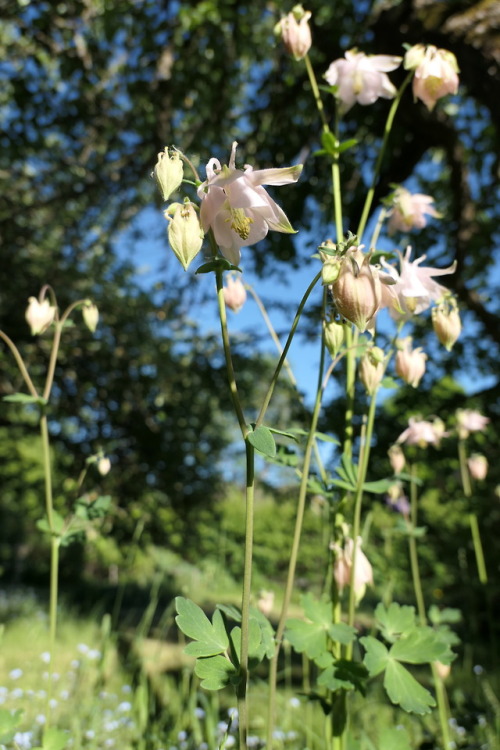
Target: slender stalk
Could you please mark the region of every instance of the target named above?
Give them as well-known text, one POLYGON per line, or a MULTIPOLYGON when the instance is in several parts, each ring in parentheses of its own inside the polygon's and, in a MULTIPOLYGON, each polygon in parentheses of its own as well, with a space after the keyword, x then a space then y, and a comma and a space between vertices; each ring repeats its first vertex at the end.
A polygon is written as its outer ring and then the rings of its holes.
MULTIPOLYGON (((351 568, 349 594, 348 613, 348 625, 353 626, 354 622, 356 602, 354 580, 355 582, 356 562, 356 556, 361 525, 361 514, 363 494, 363 486, 366 480, 367 470, 369 461, 376 408, 376 402, 378 390, 377 388, 371 396, 366 425, 365 442, 360 457, 360 462, 358 468, 358 477, 354 505, 354 511, 352 535, 353 541, 352 564, 351 568)), ((352 657, 352 643, 347 648, 348 659, 352 657)))
POLYGON ((411 71, 406 78, 397 93, 392 103, 384 129, 383 140, 379 151, 372 178, 372 183, 368 191, 357 231, 357 235, 360 241, 364 232, 372 204, 376 186, 388 141, 394 118, 404 92, 413 76, 413 71, 411 71))
MULTIPOLYGON (((409 544, 410 560, 415 596, 420 623, 423 626, 427 625, 427 619, 420 574, 418 559, 416 539, 414 535, 410 532, 409 539, 409 544)), ((445 688, 442 680, 439 676, 435 664, 431 664, 441 730, 444 747, 447 750, 451 747, 448 719, 447 701, 445 688)), ((410 485, 410 520, 411 522, 409 531, 413 532, 417 525, 418 506, 416 477, 416 470, 414 464, 410 468, 410 474, 412 478, 410 485)))
POLYGON ((28 389, 34 398, 38 398, 39 395, 33 383, 19 351, 12 340, 0 329, 0 338, 3 339, 11 351, 14 357, 28 389))
POLYGON ((240 401, 237 388, 233 364, 232 361, 227 321, 226 309, 223 292, 223 275, 219 269, 216 273, 217 293, 222 339, 231 398, 236 415, 244 441, 248 433, 248 429, 240 401))
MULTIPOLYGON (((477 516, 472 510, 468 515, 478 572, 480 582, 486 585, 488 578, 477 516)), ((458 442, 458 449, 461 479, 465 497, 469 499, 472 495, 472 490, 469 473, 467 465, 466 446, 465 440, 460 438, 458 442)))
POLYGON ((239 737, 241 750, 247 747, 248 721, 248 646, 249 624, 249 613, 251 589, 252 569, 254 510, 254 449, 247 439, 245 443, 246 453, 246 504, 244 565, 241 614, 241 648, 238 691, 237 689, 239 717, 239 737))
POLYGON ((256 422, 256 427, 262 424, 274 391, 275 386, 286 358, 302 313, 308 298, 317 283, 321 277, 321 270, 314 278, 308 287, 299 305, 286 342, 271 381, 256 422))
POLYGON ((287 577, 282 608, 275 638, 276 642, 275 652, 270 664, 267 740, 267 748, 272 749, 275 710, 278 660, 293 588, 304 515, 312 451, 315 441, 314 437, 321 407, 323 392, 322 381, 325 356, 324 333, 321 340, 321 348, 317 390, 304 457, 294 532, 287 577))

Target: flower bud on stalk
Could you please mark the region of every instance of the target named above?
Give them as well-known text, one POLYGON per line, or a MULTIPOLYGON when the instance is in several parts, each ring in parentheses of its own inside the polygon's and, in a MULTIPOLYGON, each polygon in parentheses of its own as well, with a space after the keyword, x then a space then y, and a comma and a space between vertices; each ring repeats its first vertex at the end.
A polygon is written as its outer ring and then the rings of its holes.
POLYGON ((383 351, 378 346, 371 349, 367 350, 361 358, 359 365, 359 376, 369 396, 373 396, 384 376, 385 368, 383 351))
POLYGON ((408 384, 415 388, 418 387, 420 381, 425 372, 427 356, 420 347, 411 351, 411 337, 395 342, 399 349, 396 355, 395 365, 396 373, 408 384))
POLYGON ((334 302, 339 314, 355 325, 363 332, 374 323, 374 317, 380 307, 382 300, 381 283, 376 269, 370 265, 370 255, 364 255, 359 247, 351 247, 341 259, 341 266, 338 278, 332 285, 332 291, 334 302))
POLYGON ((109 458, 101 455, 97 462, 97 467, 98 471, 101 476, 106 476, 109 472, 111 468, 111 462, 109 458))
POLYGON ((399 474, 403 471, 405 464, 405 457, 403 452, 400 446, 395 444, 390 447, 388 452, 390 463, 394 474, 399 474))
POLYGON ((444 345, 447 351, 451 351, 452 347, 459 337, 461 332, 461 322, 459 313, 455 299, 452 297, 445 300, 432 309, 432 322, 434 331, 440 343, 444 345))
POLYGON ((55 318, 56 311, 56 307, 51 305, 49 299, 46 298, 41 301, 34 297, 30 297, 28 301, 29 303, 25 316, 27 322, 31 329, 31 335, 43 334, 49 327, 55 318))
POLYGON ((442 680, 446 680, 449 675, 451 671, 451 665, 446 665, 439 661, 432 662, 436 670, 438 677, 442 680))
POLYGON ((187 198, 183 204, 177 203, 171 204, 164 214, 169 221, 168 232, 168 240, 173 251, 186 271, 192 261, 201 249, 203 241, 203 234, 195 207, 187 198))
POLYGON ((240 311, 247 299, 247 294, 244 285, 239 277, 235 278, 231 275, 227 279, 226 285, 223 288, 223 294, 225 303, 227 307, 236 313, 240 311))
POLYGON ((94 304, 87 300, 82 310, 82 314, 84 322, 88 329, 93 333, 94 333, 97 327, 99 316, 98 308, 94 304))
POLYGON ((285 46, 287 50, 297 61, 303 59, 310 49, 312 42, 311 31, 308 22, 311 16, 311 11, 305 11, 301 5, 295 5, 291 12, 281 19, 275 28, 275 33, 281 34, 285 46))
POLYGON ((164 201, 167 201, 170 197, 181 185, 183 178, 183 163, 180 157, 179 152, 174 149, 165 148, 163 152, 159 153, 157 163, 152 174, 156 180, 164 201))
POLYGON ((478 454, 473 454, 467 461, 468 468, 470 473, 473 479, 480 481, 485 480, 488 470, 488 462, 485 456, 478 454))
POLYGON ((345 325, 334 320, 325 321, 325 344, 332 358, 335 358, 343 346, 345 339, 345 325))

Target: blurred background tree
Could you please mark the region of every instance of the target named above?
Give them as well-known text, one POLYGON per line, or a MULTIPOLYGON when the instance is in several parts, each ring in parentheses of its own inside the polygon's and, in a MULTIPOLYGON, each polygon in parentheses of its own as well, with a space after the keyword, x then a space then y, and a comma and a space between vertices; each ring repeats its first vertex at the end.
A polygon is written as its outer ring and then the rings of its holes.
MULTIPOLYGON (((0 1, 0 159, 1 325, 27 356, 35 377, 41 377, 47 343, 33 340, 24 321, 25 301, 45 283, 53 285, 62 307, 78 298, 92 297, 100 309, 102 324, 94 337, 78 328, 67 330, 57 373, 56 416, 52 424, 61 504, 67 500, 63 476, 77 475, 86 457, 102 447, 113 456, 116 469, 102 483, 119 505, 108 531, 122 544, 131 543, 139 520, 147 516, 146 539, 196 555, 199 509, 213 506, 226 471, 219 459, 233 435, 219 344, 200 327, 196 311, 202 303, 203 286, 178 271, 168 253, 159 199, 149 175, 159 150, 173 143, 202 165, 212 155, 226 161, 232 140, 239 140, 241 159, 266 168, 304 161, 304 177, 287 195, 286 211, 294 226, 304 231, 295 239, 274 235, 246 259, 249 269, 266 276, 304 267, 320 241, 333 234, 327 168, 314 154, 320 144, 320 129, 303 65, 290 59, 273 36, 274 25, 286 8, 272 2, 124 0, 0 1), (138 257, 155 241, 166 244, 161 280, 137 276, 138 257)), ((461 69, 461 93, 430 113, 406 91, 377 188, 378 200, 397 182, 434 196, 447 224, 432 223, 426 232, 412 238, 418 254, 428 253, 430 264, 445 266, 457 259, 457 272, 445 281, 459 296, 465 331, 453 354, 431 367, 432 380, 465 369, 482 384, 473 404, 494 418, 498 410, 498 234, 500 203, 498 199, 500 75, 499 7, 493 0, 371 2, 367 0, 341 0, 327 4, 314 0, 306 5, 312 12, 313 47, 310 56, 319 80, 331 62, 355 45, 367 53, 403 54, 403 43, 428 43, 454 51, 461 69)), ((15 567, 10 539, 17 539, 18 561, 33 525, 41 482, 33 447, 35 429, 17 405, 0 409, 2 439, 2 565, 10 575, 15 567)), ((371 106, 353 108, 343 126, 345 136, 358 138, 358 147, 343 158, 344 229, 356 230, 369 174, 361 167, 376 154, 388 109, 387 101, 371 106)), ((262 369, 248 340, 238 346, 239 368, 249 395, 262 381, 262 369)), ((403 427, 409 411, 428 410, 431 376, 421 389, 399 395, 397 417, 403 427)), ((0 393, 6 396, 22 387, 12 359, 3 346, 0 352, 0 393)), ((462 406, 466 396, 451 389, 446 409, 462 406)), ((416 335, 433 350, 424 328, 416 335)), ((392 75, 397 85, 403 80, 403 70, 392 75)), ((325 101, 329 117, 334 103, 325 101)), ((383 426, 379 445, 385 450, 383 426)), ((499 479, 493 471, 489 487, 499 479)))

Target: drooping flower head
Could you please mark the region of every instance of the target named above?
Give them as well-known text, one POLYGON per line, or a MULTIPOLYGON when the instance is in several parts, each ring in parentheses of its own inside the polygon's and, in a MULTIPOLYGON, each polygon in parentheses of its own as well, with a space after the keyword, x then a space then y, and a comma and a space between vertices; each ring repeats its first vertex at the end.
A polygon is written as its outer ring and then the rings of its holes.
POLYGON ((385 55, 366 55, 353 49, 345 52, 345 59, 341 58, 332 62, 325 74, 325 78, 330 85, 338 87, 337 96, 341 104, 341 109, 345 113, 357 102, 363 105, 373 104, 380 97, 388 99, 394 98, 396 89, 389 79, 386 73, 396 69, 402 61, 401 57, 385 55))
POLYGON ((32 335, 42 334, 47 330, 54 320, 57 311, 56 307, 51 305, 49 299, 45 298, 40 301, 34 297, 29 297, 29 303, 25 314, 25 318, 31 330, 32 335))
POLYGON ((397 188, 392 196, 392 207, 388 224, 388 231, 390 235, 397 231, 408 231, 414 228, 420 229, 426 226, 427 220, 425 216, 440 217, 440 215, 432 205, 434 201, 433 197, 423 194, 413 193, 402 187, 397 188))
POLYGON ((442 420, 435 418, 433 421, 421 420, 410 416, 408 428, 397 438, 397 443, 406 443, 409 445, 417 445, 420 447, 425 447, 428 445, 439 445, 441 439, 449 434, 445 431, 445 427, 442 420))
POLYGON ((200 218, 205 233, 211 228, 222 253, 233 265, 238 265, 241 255, 241 247, 252 245, 264 238, 270 230, 286 233, 295 232, 283 211, 269 195, 262 185, 283 185, 298 181, 303 165, 298 165, 286 168, 255 170, 247 164, 244 170, 236 169, 235 162, 237 143, 234 141, 228 166, 222 166, 216 158, 211 158, 206 167, 207 179, 198 187, 198 195, 201 200, 200 218))
MULTIPOLYGON (((331 544, 330 546, 335 555, 334 570, 334 578, 340 593, 346 586, 350 585, 353 565, 354 543, 353 538, 347 538, 343 547, 338 544, 331 544)), ((354 588, 356 599, 359 602, 364 595, 367 584, 373 584, 373 571, 370 563, 361 548, 362 542, 362 537, 357 537, 356 556, 354 568, 354 588)))
POLYGON ((395 365, 396 373, 408 384, 415 388, 418 387, 420 381, 425 372, 427 356, 421 348, 412 349, 412 341, 411 336, 396 342, 398 349, 395 360, 395 365))
POLYGON ((281 34, 285 46, 288 52, 297 60, 303 59, 310 49, 312 42, 311 31, 308 22, 311 16, 311 11, 305 11, 301 5, 296 5, 291 12, 282 18, 275 28, 275 33, 281 34))
POLYGON ((247 299, 247 294, 240 277, 235 278, 231 275, 229 275, 223 290, 224 299, 226 306, 236 313, 240 311, 247 299))
POLYGON ((470 409, 458 409, 456 412, 457 427, 459 436, 462 439, 466 439, 471 432, 485 431, 490 420, 487 416, 482 415, 479 411, 470 409))
POLYGON ((339 314, 358 327, 361 332, 373 326, 375 316, 381 305, 382 299, 381 283, 377 269, 370 264, 370 255, 363 255, 362 246, 351 246, 340 259, 340 271, 336 280, 331 286, 334 303, 339 314))
POLYGON ((415 73, 412 86, 415 99, 420 99, 431 112, 439 99, 449 94, 457 94, 459 81, 458 75, 459 69, 455 55, 447 50, 439 49, 432 45, 426 46, 418 44, 414 46, 405 54, 404 67, 409 70, 414 69, 415 73))
POLYGON ((440 343, 444 345, 447 351, 451 351, 453 346, 459 337, 461 332, 461 321, 456 300, 450 294, 432 310, 432 322, 434 331, 440 343))
POLYGON ((480 454, 474 454, 468 458, 467 463, 468 468, 472 478, 476 480, 481 481, 485 479, 488 471, 488 462, 485 456, 480 454))
POLYGON ((446 275, 455 272, 456 263, 445 269, 438 269, 420 266, 426 258, 426 254, 410 263, 411 246, 408 246, 404 256, 397 250, 401 266, 399 272, 384 259, 380 261, 385 272, 380 273, 381 282, 392 280, 393 284, 382 284, 383 306, 389 307, 392 316, 396 318, 404 317, 408 318, 429 308, 433 302, 437 302, 447 294, 448 290, 433 280, 434 276, 446 275))

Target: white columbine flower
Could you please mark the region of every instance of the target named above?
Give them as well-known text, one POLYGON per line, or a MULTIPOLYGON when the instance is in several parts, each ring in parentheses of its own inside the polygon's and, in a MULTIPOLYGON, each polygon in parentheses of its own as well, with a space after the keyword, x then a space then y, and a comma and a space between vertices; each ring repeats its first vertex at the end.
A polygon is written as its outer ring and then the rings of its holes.
POLYGON ((373 103, 380 97, 391 99, 396 95, 396 89, 385 73, 395 70, 400 65, 402 58, 397 56, 381 55, 367 55, 354 49, 346 52, 345 57, 332 62, 324 77, 330 85, 338 87, 337 96, 341 103, 342 112, 346 112, 357 102, 363 105, 368 105, 373 103))
POLYGON ((302 169, 301 165, 278 169, 253 170, 252 166, 246 165, 244 170, 236 169, 235 160, 237 143, 234 141, 228 166, 222 166, 216 158, 211 158, 206 167, 207 180, 198 187, 198 195, 202 201, 200 213, 201 224, 206 233, 211 227, 222 254, 234 265, 238 265, 241 255, 241 247, 252 245, 264 238, 270 230, 287 233, 295 232, 283 211, 269 195, 262 185, 273 185, 278 186, 298 181, 302 169))
POLYGON ((56 312, 56 307, 52 306, 48 298, 43 299, 41 302, 35 297, 29 297, 29 304, 25 316, 27 322, 31 329, 32 335, 42 334, 50 326, 54 319, 56 312))

